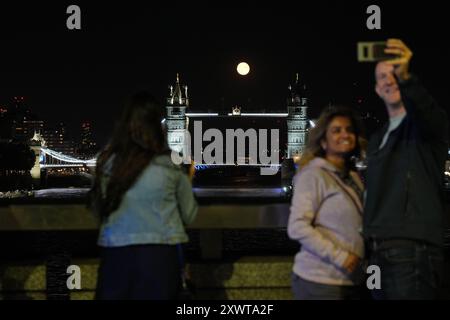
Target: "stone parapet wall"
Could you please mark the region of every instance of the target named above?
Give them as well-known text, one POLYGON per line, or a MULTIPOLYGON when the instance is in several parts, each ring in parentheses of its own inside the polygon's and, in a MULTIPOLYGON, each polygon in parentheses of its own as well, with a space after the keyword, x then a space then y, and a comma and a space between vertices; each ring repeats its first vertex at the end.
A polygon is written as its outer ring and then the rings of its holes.
MULTIPOLYGON (((188 263, 187 267, 194 285, 194 299, 218 299, 229 300, 240 299, 245 300, 274 299, 281 299, 285 300, 292 299, 292 295, 290 287, 290 274, 292 266, 292 257, 284 256, 260 256, 256 257, 244 257, 229 261, 209 261, 188 263)), ((3 266, 0 280, 1 286, 1 299, 41 300, 46 299, 46 266, 37 260, 24 263, 18 264, 10 264, 3 266)), ((97 279, 98 259, 71 260, 71 263, 79 266, 81 270, 81 290, 74 290, 70 292, 70 300, 93 300, 97 279)))

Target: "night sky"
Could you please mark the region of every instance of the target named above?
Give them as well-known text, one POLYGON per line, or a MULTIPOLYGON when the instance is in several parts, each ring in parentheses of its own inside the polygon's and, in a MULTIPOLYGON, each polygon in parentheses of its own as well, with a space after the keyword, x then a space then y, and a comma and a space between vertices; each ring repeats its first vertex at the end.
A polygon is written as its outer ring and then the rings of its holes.
POLYGON ((174 84, 176 73, 180 72, 181 82, 188 85, 192 110, 208 110, 216 112, 223 108, 230 111, 232 106, 238 104, 245 110, 281 111, 285 108, 288 84, 292 82, 297 71, 307 85, 310 99, 310 115, 315 117, 328 102, 352 104, 361 96, 362 101, 357 108, 371 110, 383 118, 385 109, 373 92, 373 65, 356 63, 356 41, 384 40, 389 37, 400 37, 413 49, 412 71, 418 74, 429 90, 444 107, 448 106, 449 70, 449 14, 442 1, 413 2, 409 1, 272 1, 268 3, 254 2, 176 1, 156 2, 112 1, 68 2, 39 2, 33 4, 19 1, 12 5, 0 4, 0 106, 8 105, 16 94, 25 96, 27 105, 42 119, 50 122, 63 121, 69 125, 69 129, 76 137, 80 121, 85 119, 92 120, 96 140, 101 144, 105 142, 125 98, 140 89, 150 90, 163 102, 168 93, 168 84, 174 84), (66 7, 71 4, 80 5, 82 13, 82 31, 71 31, 66 28, 66 7), (382 31, 368 30, 366 26, 366 7, 371 4, 378 4, 382 11, 382 31), (244 60, 250 64, 251 72, 247 77, 238 76, 235 69, 238 62, 244 60))

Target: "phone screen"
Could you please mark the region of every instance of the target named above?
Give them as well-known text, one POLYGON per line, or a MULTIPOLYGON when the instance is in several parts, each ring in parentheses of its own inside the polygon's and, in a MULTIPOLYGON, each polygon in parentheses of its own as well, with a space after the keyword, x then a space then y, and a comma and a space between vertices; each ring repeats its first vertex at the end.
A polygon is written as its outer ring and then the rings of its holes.
POLYGON ((392 54, 388 54, 383 51, 386 49, 386 41, 379 41, 377 42, 358 42, 357 44, 358 62, 373 62, 387 60, 394 59, 398 56, 392 54))

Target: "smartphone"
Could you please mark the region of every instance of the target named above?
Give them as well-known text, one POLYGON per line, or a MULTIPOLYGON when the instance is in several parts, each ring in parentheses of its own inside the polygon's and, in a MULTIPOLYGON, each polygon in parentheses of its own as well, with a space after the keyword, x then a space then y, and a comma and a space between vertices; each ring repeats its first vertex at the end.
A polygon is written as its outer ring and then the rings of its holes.
POLYGON ((394 59, 399 57, 394 54, 388 54, 383 51, 386 49, 386 41, 379 41, 375 42, 357 42, 357 52, 358 62, 374 62, 394 59))

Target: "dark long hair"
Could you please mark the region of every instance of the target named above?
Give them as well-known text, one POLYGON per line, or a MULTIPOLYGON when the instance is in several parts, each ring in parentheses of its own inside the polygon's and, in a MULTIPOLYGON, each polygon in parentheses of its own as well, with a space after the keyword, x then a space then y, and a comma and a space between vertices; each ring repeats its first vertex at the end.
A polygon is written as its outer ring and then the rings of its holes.
POLYGON ((91 191, 91 203, 103 219, 118 208, 126 191, 134 184, 139 176, 155 155, 162 153, 167 150, 165 134, 161 125, 163 114, 163 107, 152 95, 146 92, 140 92, 131 97, 127 102, 110 141, 100 154, 97 160, 96 175, 94 185, 91 191), (112 160, 112 165, 107 169, 112 160))
POLYGON ((354 111, 348 107, 342 106, 328 106, 321 114, 314 128, 311 129, 308 133, 308 137, 305 151, 300 160, 300 167, 303 167, 316 157, 320 157, 324 158, 326 154, 325 150, 322 149, 321 141, 326 138, 326 133, 329 125, 335 117, 341 116, 350 119, 356 138, 356 144, 355 148, 346 158, 346 168, 353 168, 350 159, 353 157, 361 158, 362 147, 366 145, 363 131, 363 127, 360 119, 354 111))

